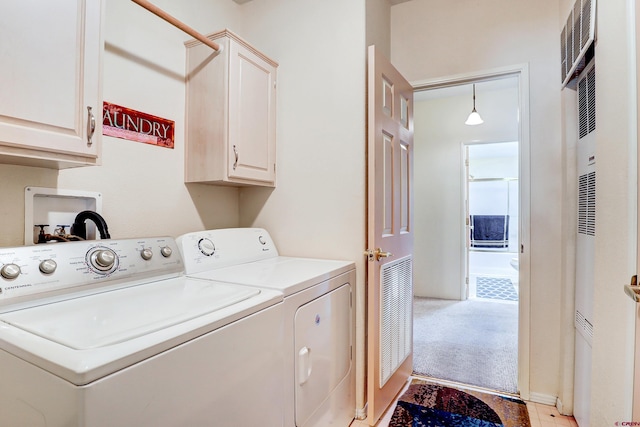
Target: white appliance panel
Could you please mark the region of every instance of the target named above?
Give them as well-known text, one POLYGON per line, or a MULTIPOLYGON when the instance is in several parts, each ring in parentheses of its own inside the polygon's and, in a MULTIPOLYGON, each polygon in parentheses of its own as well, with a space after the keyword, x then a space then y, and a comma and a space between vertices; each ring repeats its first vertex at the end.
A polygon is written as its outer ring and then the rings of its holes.
POLYGON ((207 230, 189 233, 178 237, 176 241, 181 250, 188 274, 192 274, 233 265, 238 265, 276 257, 279 255, 275 245, 268 232, 260 228, 230 228, 226 229, 207 230))
POLYGON ((331 425, 321 416, 329 412, 326 405, 330 400, 348 402, 348 396, 332 396, 332 392, 349 376, 351 368, 351 309, 350 305, 351 287, 347 284, 300 307, 297 311, 294 319, 296 359, 295 368, 295 417, 297 426, 324 426, 331 425), (313 416, 318 413, 321 420, 314 420, 313 416))
POLYGON ((283 304, 277 304, 129 366, 115 373, 81 387, 76 386, 11 354, 0 350, 0 363, 3 381, 0 381, 0 426, 48 427, 91 427, 136 426, 170 427, 183 426, 281 426, 283 410, 282 381, 285 356, 283 342, 283 304))

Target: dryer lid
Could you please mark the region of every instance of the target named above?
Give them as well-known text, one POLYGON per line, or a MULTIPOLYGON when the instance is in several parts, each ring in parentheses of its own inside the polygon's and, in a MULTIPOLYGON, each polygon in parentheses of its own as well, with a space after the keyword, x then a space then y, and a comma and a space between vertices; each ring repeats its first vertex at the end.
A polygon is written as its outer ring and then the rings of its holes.
POLYGON ((331 260, 279 256, 270 259, 212 270, 193 275, 193 277, 228 282, 277 290, 288 296, 323 282, 353 269, 355 264, 349 261, 331 260))

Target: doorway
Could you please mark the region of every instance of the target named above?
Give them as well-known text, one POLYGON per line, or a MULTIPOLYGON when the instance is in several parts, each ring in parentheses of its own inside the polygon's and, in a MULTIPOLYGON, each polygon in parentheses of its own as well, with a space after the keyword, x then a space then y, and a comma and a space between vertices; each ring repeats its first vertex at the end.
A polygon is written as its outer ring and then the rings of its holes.
POLYGON ((517 303, 519 279, 518 239, 519 221, 519 170, 518 166, 519 146, 517 141, 510 142, 465 144, 464 153, 464 162, 466 185, 465 205, 466 215, 469 219, 466 223, 469 237, 467 241, 466 267, 467 271, 465 282, 468 298, 517 303))
MULTIPOLYGON (((511 303, 508 323, 515 327, 513 373, 515 384, 510 392, 518 392, 522 398, 528 398, 529 298, 528 255, 524 249, 528 240, 529 184, 528 133, 528 73, 525 65, 506 71, 488 72, 482 75, 459 77, 433 82, 420 82, 412 84, 416 91, 414 117, 415 141, 414 174, 415 209, 415 268, 414 275, 415 297, 414 332, 420 327, 418 300, 427 299, 437 304, 452 306, 474 305, 478 298, 470 298, 470 288, 466 283, 470 235, 464 221, 469 217, 465 207, 465 189, 468 180, 461 160, 467 147, 485 145, 499 141, 513 141, 519 149, 517 157, 519 174, 509 179, 508 187, 518 188, 517 194, 509 202, 517 207, 517 219, 508 226, 515 235, 508 236, 500 253, 508 258, 509 275, 518 286, 518 302, 511 303), (476 108, 485 121, 481 126, 467 126, 463 123, 472 109, 472 83, 476 85, 476 108), (518 271, 510 265, 513 258, 518 259, 518 271), (498 112, 507 107, 507 112, 498 112)), ((477 371, 479 359, 476 354, 466 357, 475 364, 464 368, 460 351, 452 350, 454 357, 442 358, 445 370, 462 372, 477 371)), ((455 341, 452 337, 469 337, 468 329, 443 335, 444 321, 436 320, 426 328, 438 333, 440 342, 455 341)), ((414 337, 414 366, 422 357, 420 347, 435 348, 431 345, 421 346, 417 332, 414 337)), ((471 321, 470 324, 487 324, 489 314, 480 314, 482 321, 471 321)), ((480 336, 485 335, 486 330, 478 332, 480 336)), ((448 310, 436 309, 440 314, 448 310)))

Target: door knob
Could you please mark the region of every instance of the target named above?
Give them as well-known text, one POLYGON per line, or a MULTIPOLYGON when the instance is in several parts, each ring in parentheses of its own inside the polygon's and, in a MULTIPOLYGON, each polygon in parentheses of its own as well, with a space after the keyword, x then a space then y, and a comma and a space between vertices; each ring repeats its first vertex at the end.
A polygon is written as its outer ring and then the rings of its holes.
POLYGON ((389 252, 382 251, 382 249, 381 248, 377 248, 374 252, 377 262, 378 260, 379 262, 380 258, 384 258, 392 256, 393 255, 389 252))
POLYGON ((631 278, 630 283, 629 285, 625 285, 624 288, 625 292, 631 299, 637 303, 640 303, 640 286, 638 286, 637 281, 637 275, 633 275, 631 278))
POLYGON ((373 261, 374 260, 379 261, 381 257, 382 258, 391 257, 393 253, 382 251, 382 248, 378 248, 373 251, 369 250, 365 251, 365 255, 368 257, 369 261, 373 261))

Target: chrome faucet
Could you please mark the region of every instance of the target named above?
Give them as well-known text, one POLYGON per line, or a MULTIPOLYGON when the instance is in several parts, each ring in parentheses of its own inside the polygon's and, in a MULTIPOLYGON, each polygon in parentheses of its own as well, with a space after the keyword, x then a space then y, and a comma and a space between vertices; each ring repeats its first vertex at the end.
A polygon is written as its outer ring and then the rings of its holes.
POLYGON ((108 227, 105 220, 101 215, 96 212, 87 210, 79 213, 76 217, 70 233, 83 239, 86 239, 86 226, 85 221, 90 218, 95 224, 98 231, 101 239, 110 239, 110 236, 108 232, 108 227))

